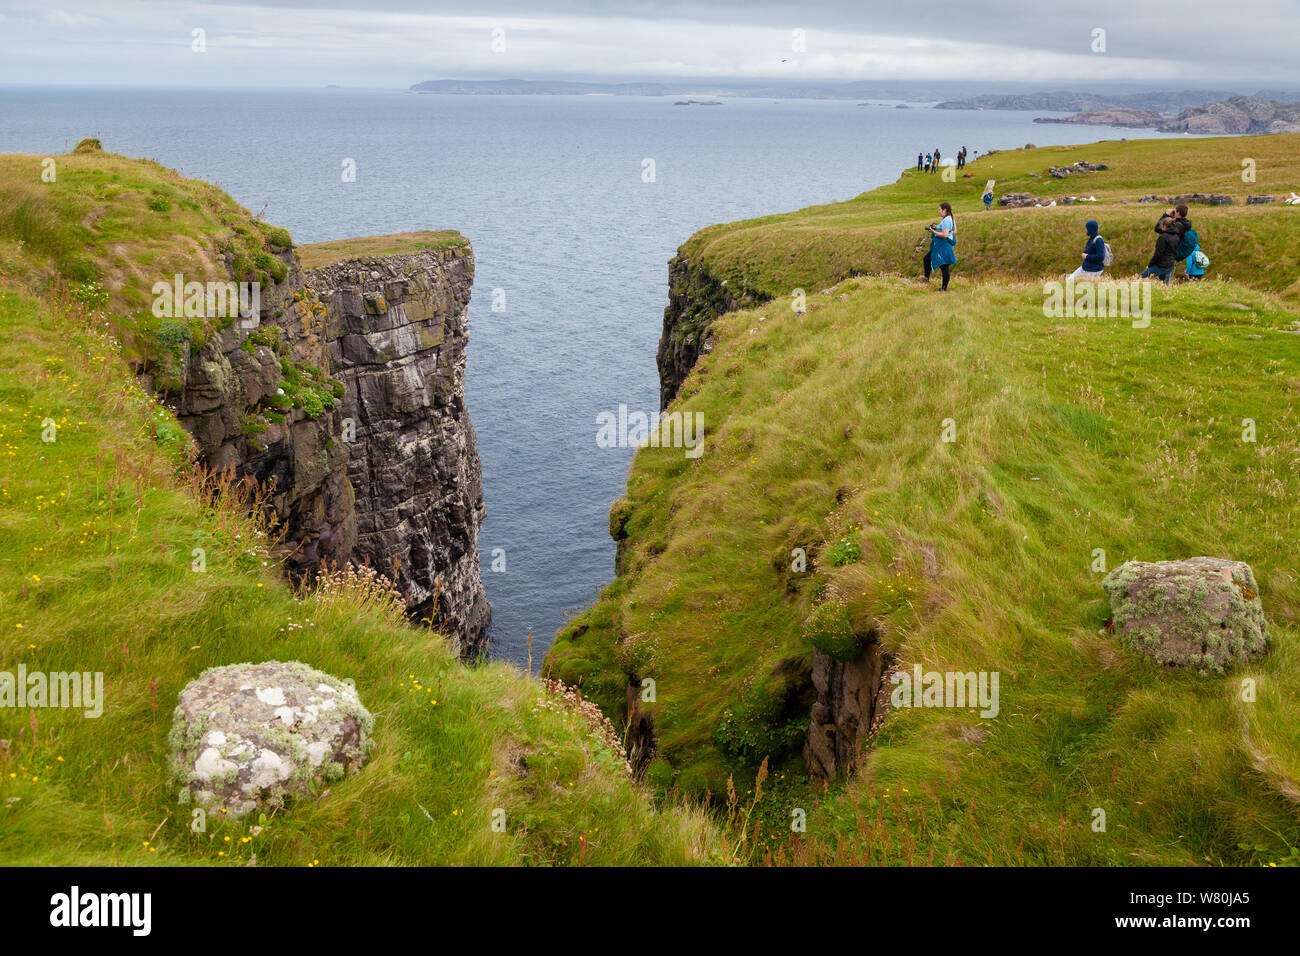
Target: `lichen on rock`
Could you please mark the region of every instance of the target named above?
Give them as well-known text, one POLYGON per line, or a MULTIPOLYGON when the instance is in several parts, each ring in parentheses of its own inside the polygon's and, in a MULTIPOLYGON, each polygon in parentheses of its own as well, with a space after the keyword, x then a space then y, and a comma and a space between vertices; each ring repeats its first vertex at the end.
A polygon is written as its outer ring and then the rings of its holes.
POLYGON ((370 754, 373 719, 351 686, 301 663, 272 661, 259 664, 239 664, 208 669, 180 693, 169 740, 180 801, 238 817, 258 808, 282 806, 288 797, 307 794, 316 786, 362 768, 370 754))
POLYGON ((1183 560, 1150 563, 1131 561, 1111 571, 1101 583, 1111 602, 1114 630, 1128 646, 1162 664, 1219 672, 1232 663, 1249 661, 1263 656, 1268 646, 1267 626, 1253 570, 1244 562, 1208 557, 1195 557, 1183 560))

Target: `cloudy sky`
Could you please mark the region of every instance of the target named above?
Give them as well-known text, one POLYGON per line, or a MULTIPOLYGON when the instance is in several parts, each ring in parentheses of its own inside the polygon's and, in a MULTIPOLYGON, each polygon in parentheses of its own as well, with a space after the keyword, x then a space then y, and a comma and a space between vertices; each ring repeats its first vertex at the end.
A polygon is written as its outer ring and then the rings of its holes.
POLYGON ((1300 87, 1296 41, 1299 0, 1180 0, 1170 3, 1141 3, 1137 0, 809 0, 780 3, 773 0, 460 0, 220 0, 0 0, 0 82, 41 84, 274 85, 404 87, 424 79, 568 78, 657 79, 711 77, 720 79, 1010 81, 1046 88, 1084 89, 1111 81, 1165 88, 1300 87), (193 52, 194 30, 204 30, 205 52, 193 52), (1096 30, 1104 30, 1105 52, 1093 52, 1096 30), (795 30, 803 30, 804 50, 795 49, 795 30))

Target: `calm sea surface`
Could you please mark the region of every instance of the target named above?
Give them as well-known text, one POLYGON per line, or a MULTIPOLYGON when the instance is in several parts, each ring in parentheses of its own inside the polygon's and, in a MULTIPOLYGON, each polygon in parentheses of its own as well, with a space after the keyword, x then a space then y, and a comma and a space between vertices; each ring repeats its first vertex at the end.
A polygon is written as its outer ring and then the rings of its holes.
POLYGON ((483 575, 493 609, 492 654, 522 662, 528 633, 535 633, 534 659, 538 661, 566 616, 585 606, 613 575, 613 545, 607 534, 607 507, 623 493, 631 449, 596 447, 596 416, 603 411, 657 409, 656 349, 667 295, 667 259, 701 226, 845 199, 892 180, 923 151, 986 150, 1157 134, 1031 123, 1034 113, 945 111, 832 101, 727 99, 721 107, 675 106, 672 98, 418 95, 397 91, 188 91, 35 89, 0 87, 0 152, 57 153, 93 134, 111 151, 149 158, 222 186, 243 205, 291 231, 298 242, 423 229, 457 228, 473 242, 477 262, 466 395, 482 458, 487 515, 479 540, 483 575), (356 163, 356 182, 342 182, 342 163, 356 163), (494 554, 504 552, 505 572, 491 572, 494 554), (654 182, 642 181, 647 158, 654 163, 654 182))

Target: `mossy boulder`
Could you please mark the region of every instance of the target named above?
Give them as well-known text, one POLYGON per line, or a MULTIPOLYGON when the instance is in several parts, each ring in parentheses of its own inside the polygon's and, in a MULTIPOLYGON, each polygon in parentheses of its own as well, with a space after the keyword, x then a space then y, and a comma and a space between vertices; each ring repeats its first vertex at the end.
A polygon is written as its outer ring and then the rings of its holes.
POLYGON ((1189 559, 1151 563, 1130 561, 1113 570, 1101 583, 1111 602, 1113 629, 1126 644, 1161 664, 1221 672, 1232 662, 1246 662, 1260 657, 1267 651, 1268 635, 1257 584, 1251 567, 1242 562, 1209 557, 1194 557, 1189 559))
POLYGON ((324 783, 360 769, 369 757, 373 719, 351 686, 301 663, 272 661, 259 664, 240 664, 208 669, 180 693, 169 738, 174 775, 180 786, 179 801, 238 818, 258 808, 282 806, 288 797, 311 793, 324 783))

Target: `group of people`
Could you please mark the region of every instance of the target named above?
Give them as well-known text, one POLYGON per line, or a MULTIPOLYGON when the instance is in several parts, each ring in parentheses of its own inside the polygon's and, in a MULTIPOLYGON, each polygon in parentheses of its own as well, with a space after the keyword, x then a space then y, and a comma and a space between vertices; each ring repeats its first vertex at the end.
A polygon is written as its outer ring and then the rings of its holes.
MULTIPOLYGON (((1180 204, 1165 211, 1154 230, 1157 234, 1155 251, 1148 265, 1138 278, 1157 278, 1169 285, 1178 261, 1184 260, 1188 280, 1202 280, 1210 261, 1200 249, 1199 237, 1188 216, 1188 206, 1180 204)), ((956 264, 955 218, 951 204, 945 201, 939 204, 940 220, 928 226, 929 248, 922 260, 924 278, 927 283, 933 271, 938 270, 942 277, 941 291, 948 291, 952 266, 956 264)), ((1088 238, 1084 246, 1081 265, 1069 278, 1092 280, 1100 279, 1112 259, 1112 251, 1100 233, 1099 222, 1089 219, 1084 225, 1088 238)))
MULTIPOLYGON (((1145 269, 1138 278, 1158 278, 1167 285, 1171 283, 1177 263, 1184 260, 1186 277, 1190 280, 1202 280, 1210 261, 1199 247, 1199 236, 1188 217, 1188 207, 1183 203, 1166 210, 1153 229, 1157 235, 1154 253, 1145 269)), ((1111 257, 1106 243, 1099 233, 1099 223, 1093 219, 1084 224, 1088 237, 1082 255, 1082 264, 1069 278, 1076 279, 1100 279, 1111 257)))
MULTIPOLYGON (((938 172, 940 164, 941 154, 937 147, 932 153, 918 153, 916 170, 933 174, 938 172)), ((964 145, 957 153, 956 164, 957 169, 964 169, 966 162, 967 150, 964 145)))

